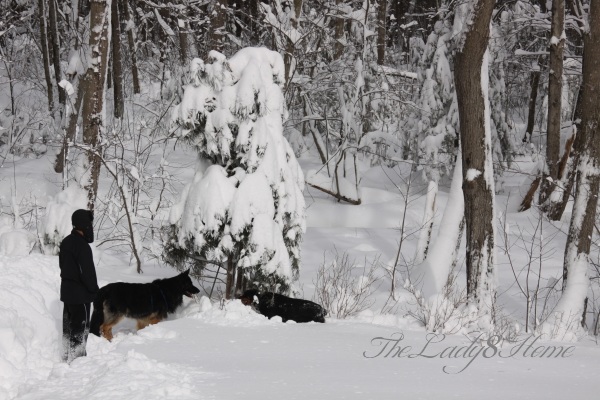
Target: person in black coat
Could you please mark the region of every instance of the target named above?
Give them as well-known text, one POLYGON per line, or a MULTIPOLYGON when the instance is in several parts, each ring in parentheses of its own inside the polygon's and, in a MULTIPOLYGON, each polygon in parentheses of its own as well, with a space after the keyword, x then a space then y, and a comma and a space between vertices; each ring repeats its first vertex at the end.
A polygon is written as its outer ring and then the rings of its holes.
POLYGON ((89 331, 90 307, 99 289, 90 243, 94 242, 93 224, 93 212, 81 209, 74 212, 71 219, 73 227, 71 234, 64 238, 60 245, 59 264, 61 271, 61 279, 60 300, 64 303, 63 316, 63 351, 62 355, 63 361, 70 363, 75 358, 86 355, 86 344, 89 331))

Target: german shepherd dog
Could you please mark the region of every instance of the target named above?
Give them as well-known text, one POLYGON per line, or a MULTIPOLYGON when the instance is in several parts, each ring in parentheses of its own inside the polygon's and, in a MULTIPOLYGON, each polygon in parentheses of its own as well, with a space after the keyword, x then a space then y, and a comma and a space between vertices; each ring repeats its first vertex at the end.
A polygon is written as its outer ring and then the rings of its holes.
POLYGON ((141 329, 151 324, 155 324, 166 318, 168 313, 173 313, 183 303, 183 295, 190 297, 199 293, 199 289, 194 286, 188 270, 174 277, 165 279, 157 279, 150 283, 128 283, 122 282, 110 283, 100 289, 94 302, 94 308, 90 325, 90 332, 97 336, 101 335, 110 341, 113 337, 112 328, 125 317, 137 319, 137 330, 141 329))
POLYGON ((255 289, 251 289, 244 292, 239 298, 244 305, 251 306, 258 312, 270 319, 274 316, 280 316, 283 322, 290 320, 300 323, 309 322, 317 322, 324 323, 327 312, 321 305, 308 300, 292 298, 280 294, 269 292, 260 292, 255 289))

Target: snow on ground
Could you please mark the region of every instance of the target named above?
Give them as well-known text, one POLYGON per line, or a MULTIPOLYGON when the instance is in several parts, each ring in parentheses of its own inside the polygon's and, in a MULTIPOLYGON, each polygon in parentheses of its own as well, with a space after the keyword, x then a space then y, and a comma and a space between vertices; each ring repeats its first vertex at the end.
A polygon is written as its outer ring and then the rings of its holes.
MULTIPOLYGON (((3 251, 0 257, 0 400, 9 399, 240 399, 284 398, 289 399, 448 399, 557 399, 561 398, 588 399, 597 397, 600 372, 600 347, 589 337, 575 344, 537 343, 544 346, 573 346, 567 357, 543 358, 520 355, 503 358, 489 350, 475 357, 443 358, 374 356, 382 349, 383 338, 397 338, 400 331, 405 335, 399 346, 412 346, 402 354, 418 354, 432 337, 406 313, 410 300, 392 314, 381 315, 379 310, 387 297, 388 282, 380 278, 371 308, 350 320, 328 319, 327 324, 285 324, 276 319, 268 320, 235 301, 223 305, 203 299, 197 303, 186 299, 183 307, 170 319, 135 333, 131 320, 117 326, 113 343, 91 335, 88 344, 88 357, 75 360, 70 366, 59 362, 62 304, 58 298, 60 281, 57 257, 28 253, 22 249, 17 252, 3 251)), ((302 270, 297 288, 305 298, 312 299, 317 270, 324 260, 331 261, 335 251, 348 253, 359 262, 379 256, 382 263, 390 264, 396 256, 403 206, 402 184, 391 171, 375 168, 363 175, 361 206, 342 205, 316 190, 306 189, 308 227, 302 247, 302 270)), ((137 275, 125 255, 95 248, 99 285, 115 281, 145 282, 176 274, 172 269, 146 264, 143 275, 137 275)), ((512 321, 524 321, 525 298, 514 283, 514 276, 503 251, 498 251, 498 302, 512 321)), ((533 213, 515 214, 515 200, 522 178, 506 177, 505 193, 497 198, 499 214, 508 211, 509 225, 505 230, 516 241, 523 230, 527 240, 535 229, 533 213)), ((544 224, 544 239, 553 241, 544 248, 544 279, 560 276, 568 214, 559 225, 544 224)), ((17 189, 31 188, 30 197, 38 198, 42 204, 58 190, 48 177, 35 177, 36 162, 22 159, 17 189)), ((425 199, 416 189, 407 214, 407 228, 414 229, 421 225, 425 199)), ((429 346, 425 355, 432 355, 455 346, 468 346, 473 337, 453 335, 429 346)), ((521 283, 526 275, 527 255, 515 250, 513 261, 521 283)), ((448 196, 448 186, 440 185, 434 239, 448 196)), ((414 256, 418 234, 408 238, 403 253, 408 260, 414 256)), ((0 221, 1 232, 16 232, 6 221, 0 221)), ((9 185, 2 185, 0 192, 8 200, 9 185)), ((501 349, 508 355, 515 344, 506 344, 501 349)), ((7 172, 0 179, 9 183, 7 172)), ((464 270, 458 279, 464 282, 464 270)))
MULTIPOLYGON (((399 345, 412 347, 408 353, 418 354, 428 342, 425 332, 405 319, 396 319, 390 324, 375 324, 358 321, 329 320, 326 324, 311 323, 307 324, 283 323, 278 319, 269 320, 236 301, 222 305, 209 303, 205 297, 198 303, 188 300, 173 318, 135 333, 128 326, 121 326, 112 342, 91 335, 88 345, 88 357, 77 359, 70 365, 58 362, 59 320, 61 309, 57 296, 59 282, 55 257, 0 257, 2 330, 0 399, 99 399, 104 398, 127 399, 262 399, 267 398, 310 399, 431 399, 450 398, 473 399, 554 399, 562 398, 589 399, 597 395, 600 349, 590 341, 577 344, 571 357, 546 359, 522 357, 508 358, 478 356, 461 372, 471 359, 425 358, 404 358, 376 356, 383 348, 377 337, 390 338, 402 331, 405 336, 399 345)), ((422 353, 430 356, 452 346, 466 346, 471 342, 465 337, 451 336, 439 343, 432 343, 422 353)))

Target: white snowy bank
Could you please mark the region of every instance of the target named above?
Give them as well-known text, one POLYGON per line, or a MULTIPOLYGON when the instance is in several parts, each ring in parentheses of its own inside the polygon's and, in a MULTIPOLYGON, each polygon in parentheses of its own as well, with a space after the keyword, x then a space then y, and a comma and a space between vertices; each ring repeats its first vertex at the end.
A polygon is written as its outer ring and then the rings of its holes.
MULTIPOLYGON (((197 303, 187 300, 177 313, 168 320, 135 333, 125 324, 118 328, 112 342, 90 335, 87 357, 77 359, 70 366, 59 361, 59 342, 62 306, 58 298, 59 286, 57 257, 31 255, 20 257, 0 256, 0 399, 205 399, 371 399, 441 399, 453 397, 464 399, 595 399, 600 373, 600 348, 591 342, 577 343, 570 357, 548 359, 532 357, 477 357, 461 372, 470 359, 437 356, 408 358, 379 355, 386 338, 396 338, 401 331, 405 336, 398 344, 413 354, 423 350, 428 339, 424 331, 404 318, 377 316, 367 311, 354 321, 329 320, 324 324, 313 323, 305 324, 283 323, 277 318, 267 320, 236 300, 222 305, 211 303, 205 297, 197 303)), ((425 351, 430 356, 453 346, 469 346, 469 338, 448 335, 442 342, 430 345, 425 351)), ((98 274, 106 280, 119 280, 124 274, 114 266, 100 265, 98 274)), ((151 281, 151 276, 137 276, 137 281, 151 281)), ((158 270, 164 275, 170 275, 170 270, 158 270)))

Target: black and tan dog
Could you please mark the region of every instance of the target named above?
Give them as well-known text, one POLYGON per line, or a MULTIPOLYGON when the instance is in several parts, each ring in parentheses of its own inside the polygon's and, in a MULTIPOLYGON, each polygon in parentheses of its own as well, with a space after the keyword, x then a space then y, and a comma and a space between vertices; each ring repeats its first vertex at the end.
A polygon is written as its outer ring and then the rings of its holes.
POLYGON ((112 328, 125 317, 137 319, 137 330, 141 329, 151 324, 155 324, 166 318, 168 313, 173 313, 183 303, 183 295, 190 297, 200 292, 194 285, 189 277, 189 270, 174 277, 165 279, 159 279, 149 283, 128 283, 122 282, 110 283, 100 289, 94 302, 94 308, 89 331, 97 336, 101 335, 110 341, 113 337, 112 328))
POLYGON ((253 308, 261 314, 269 318, 276 316, 280 316, 283 322, 290 320, 300 323, 307 322, 317 322, 324 323, 327 312, 322 306, 313 302, 307 300, 291 298, 283 295, 270 292, 260 292, 255 289, 246 291, 239 297, 243 304, 253 306, 253 308))

